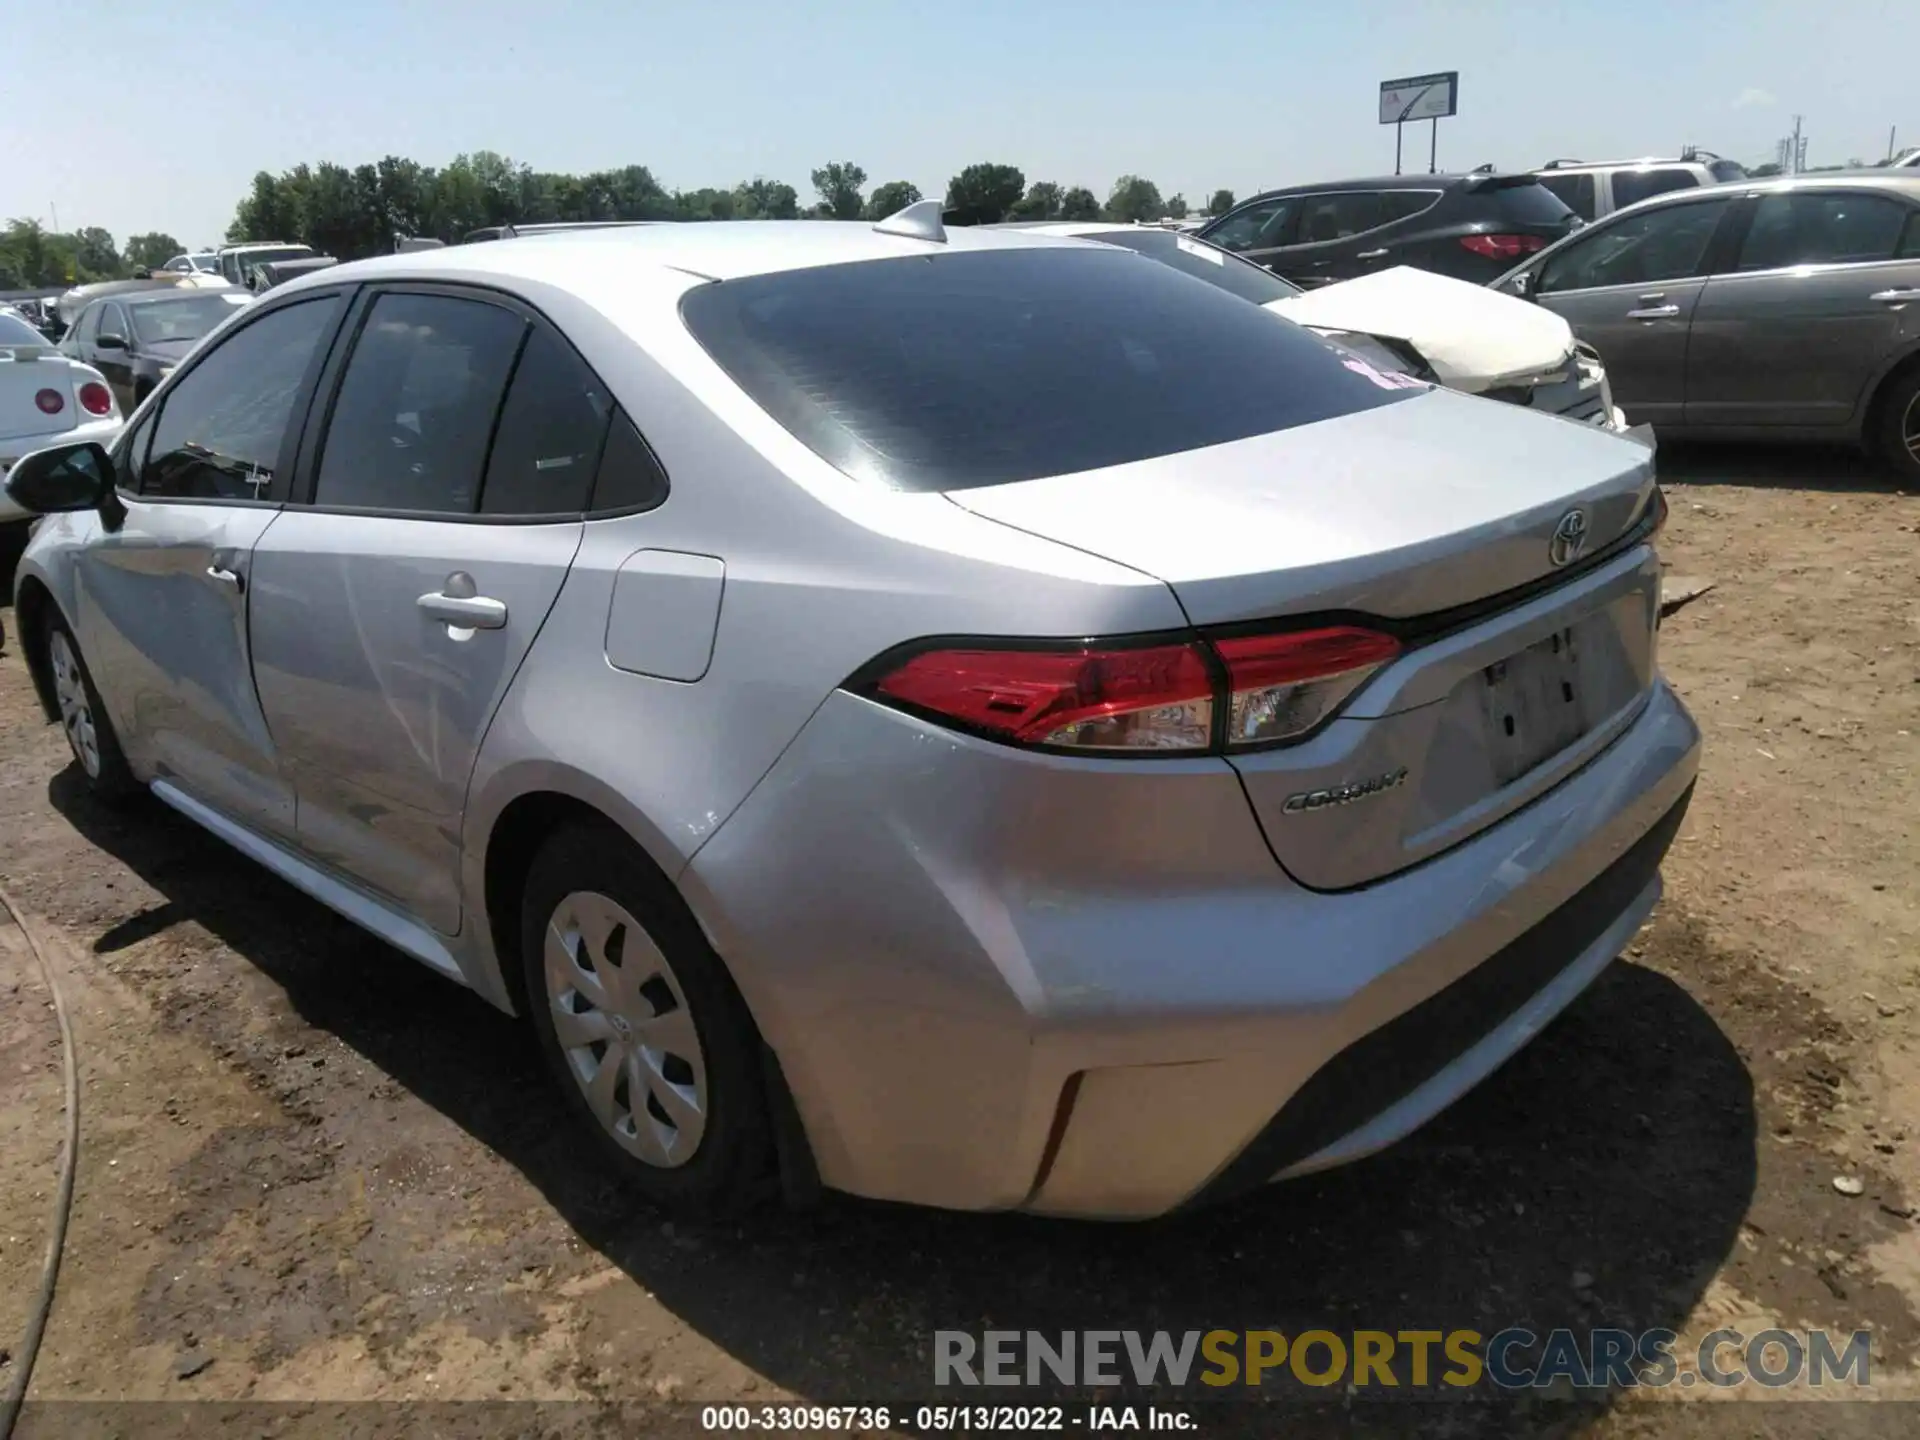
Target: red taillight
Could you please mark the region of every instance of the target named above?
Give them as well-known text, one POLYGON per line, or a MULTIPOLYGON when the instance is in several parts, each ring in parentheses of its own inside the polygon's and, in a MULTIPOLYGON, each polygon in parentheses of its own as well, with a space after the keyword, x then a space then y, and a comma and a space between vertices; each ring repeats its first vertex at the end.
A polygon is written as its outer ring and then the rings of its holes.
POLYGON ((1543 237, 1523 234, 1473 234, 1460 237, 1460 244, 1474 253, 1488 259, 1515 259, 1541 250, 1547 242, 1543 237))
POLYGON ((98 381, 89 381, 80 386, 77 393, 80 406, 90 414, 97 416, 105 416, 111 413, 114 404, 113 397, 108 387, 98 381))
POLYGON ((56 415, 64 410, 65 402, 59 391, 49 388, 43 388, 36 393, 35 400, 36 406, 43 414, 56 415))
POLYGON ((1401 642, 1389 635, 1356 627, 1341 626, 1310 630, 1218 639, 1212 642, 1228 672, 1230 692, 1226 741, 1229 749, 1270 744, 1301 736, 1317 728, 1380 667, 1400 654, 1401 642))
POLYGON ((1100 749, 1206 749, 1211 737, 1214 681, 1197 645, 1177 644, 1144 648, 1078 648, 1067 650, 961 649, 924 651, 880 678, 874 688, 879 695, 1012 742, 1100 749))
POLYGON ((1299 738, 1319 726, 1379 668, 1401 652, 1398 640, 1378 632, 1345 626, 1145 647, 1094 645, 1071 648, 963 648, 930 650, 914 655, 863 688, 876 697, 1009 742, 1080 750, 1197 753, 1214 749, 1216 716, 1224 711, 1228 750, 1265 746, 1299 738))

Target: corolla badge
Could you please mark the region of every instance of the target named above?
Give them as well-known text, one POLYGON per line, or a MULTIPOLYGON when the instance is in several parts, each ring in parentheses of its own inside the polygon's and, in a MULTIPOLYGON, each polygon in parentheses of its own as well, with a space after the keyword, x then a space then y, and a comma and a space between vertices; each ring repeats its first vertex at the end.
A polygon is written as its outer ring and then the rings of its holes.
POLYGON ((1322 789, 1298 793, 1288 796, 1283 804, 1283 813, 1294 814, 1354 803, 1396 788, 1407 780, 1408 770, 1402 767, 1386 773, 1360 781, 1341 784, 1322 789))
POLYGON ((1583 509, 1576 508, 1565 513, 1556 524, 1549 543, 1549 559, 1554 568, 1563 567, 1578 559, 1585 549, 1588 537, 1588 516, 1583 509))

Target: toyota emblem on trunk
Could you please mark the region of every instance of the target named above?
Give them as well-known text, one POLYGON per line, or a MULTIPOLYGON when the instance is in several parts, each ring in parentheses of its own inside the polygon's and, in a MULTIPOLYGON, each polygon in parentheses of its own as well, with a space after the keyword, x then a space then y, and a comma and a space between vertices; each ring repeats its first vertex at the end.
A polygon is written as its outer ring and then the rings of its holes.
POLYGON ((1557 568, 1566 566, 1578 558, 1585 548, 1588 530, 1588 519, 1585 510, 1576 508, 1565 513, 1556 524, 1549 545, 1549 556, 1552 565, 1557 568))

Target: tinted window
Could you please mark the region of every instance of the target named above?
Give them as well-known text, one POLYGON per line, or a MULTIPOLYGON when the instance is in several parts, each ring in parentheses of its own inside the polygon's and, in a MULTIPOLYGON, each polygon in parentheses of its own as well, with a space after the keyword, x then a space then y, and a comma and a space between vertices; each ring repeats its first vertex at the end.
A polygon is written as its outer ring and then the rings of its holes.
POLYGON ((1714 180, 1720 184, 1744 179, 1747 173, 1741 164, 1723 159, 1710 162, 1709 170, 1714 180))
POLYGON ((1872 262, 1894 258, 1911 209, 1888 197, 1856 193, 1797 193, 1772 193, 1759 199, 1736 266, 1743 271, 1815 264, 1872 262))
POLYGON ((655 507, 666 499, 668 491, 668 479, 658 460, 627 416, 622 412, 614 415, 601 459, 590 508, 596 511, 635 510, 655 507))
POLYGON ((1358 191, 1303 198, 1296 243, 1307 244, 1332 242, 1376 228, 1385 222, 1385 212, 1380 192, 1358 191))
POLYGON ((1627 170, 1615 171, 1612 176, 1612 188, 1615 207, 1621 208, 1658 194, 1695 187, 1699 182, 1693 172, 1683 168, 1657 168, 1644 170, 1627 170))
POLYGON ((1525 226, 1567 227, 1573 217, 1569 207, 1542 184, 1530 180, 1524 183, 1489 186, 1467 192, 1472 216, 1490 218, 1525 226))
POLYGON ((1905 228, 1904 237, 1896 258, 1907 259, 1920 258, 1920 211, 1915 211, 1910 216, 1905 228))
POLYGON ((115 452, 115 488, 128 493, 138 493, 145 464, 147 448, 151 439, 156 417, 151 411, 129 434, 125 443, 115 452))
POLYGON ((98 331, 99 325, 106 308, 104 302, 96 302, 85 309, 75 329, 75 335, 80 344, 91 344, 98 331))
POLYGON ((1584 219, 1591 220, 1595 217, 1597 206, 1595 177, 1591 173, 1547 174, 1539 177, 1539 183, 1572 211, 1584 219))
POLYGON ((1213 286, 1102 247, 979 251, 808 268, 695 287, 681 302, 691 332, 757 403, 823 458, 852 476, 911 490, 950 490, 1112 466, 1257 435, 1394 402, 1410 392, 1345 362, 1326 343, 1213 286))
POLYGON ((283 307, 228 335, 203 356, 166 395, 141 485, 146 495, 207 498, 261 498, 274 476, 297 396, 319 348, 337 318, 340 298, 328 296, 283 307))
POLYGON ((515 369, 488 461, 481 501, 482 512, 506 515, 578 513, 586 509, 613 405, 605 388, 577 356, 543 330, 533 331, 515 369))
POLYGON ((1673 205, 1620 219, 1573 243, 1546 262, 1540 273, 1539 293, 1629 284, 1644 284, 1694 275, 1726 205, 1725 201, 1673 205))
POLYGON ((1143 228, 1124 232, 1097 232, 1086 238, 1134 251, 1259 305, 1301 294, 1301 290, 1265 269, 1206 242, 1165 230, 1143 228))
POLYGON ((1287 243, 1296 206, 1288 198, 1252 203, 1207 229, 1204 237, 1212 243, 1234 251, 1267 248, 1287 243))
POLYGON ((492 304, 444 296, 387 293, 377 297, 343 375, 325 439, 313 500, 320 505, 467 514, 474 513, 493 422, 526 326, 520 316, 492 304))
POLYGON ((1441 197, 1440 191, 1399 190, 1381 192, 1379 198, 1382 214, 1382 223, 1391 223, 1417 215, 1432 207, 1441 197))

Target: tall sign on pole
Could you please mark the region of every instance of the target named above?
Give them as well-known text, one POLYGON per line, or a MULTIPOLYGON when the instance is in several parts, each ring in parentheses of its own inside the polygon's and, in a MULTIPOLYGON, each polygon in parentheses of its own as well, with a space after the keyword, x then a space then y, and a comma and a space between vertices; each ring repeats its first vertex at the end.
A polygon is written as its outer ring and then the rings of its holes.
POLYGON ((1430 174, 1437 169, 1437 120, 1457 115, 1458 71, 1453 71, 1382 81, 1379 90, 1379 122, 1396 125, 1396 154, 1395 173, 1400 175, 1402 167, 1402 142, 1404 125, 1410 121, 1427 120, 1433 125, 1430 140, 1430 174))

